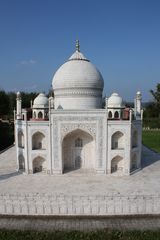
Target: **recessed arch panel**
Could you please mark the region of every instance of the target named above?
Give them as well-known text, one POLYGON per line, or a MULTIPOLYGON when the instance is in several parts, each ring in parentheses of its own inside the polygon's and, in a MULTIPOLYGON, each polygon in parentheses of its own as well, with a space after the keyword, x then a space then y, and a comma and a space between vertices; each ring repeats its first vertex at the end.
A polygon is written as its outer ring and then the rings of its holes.
POLYGON ((124 162, 123 157, 122 157, 118 155, 114 157, 111 161, 111 173, 118 172, 123 172, 123 168, 124 162))
POLYGON ((63 168, 64 172, 67 171, 73 171, 79 169, 94 169, 95 167, 95 141, 93 137, 88 133, 82 130, 78 129, 76 129, 67 134, 64 138, 62 144, 62 154, 63 168))
POLYGON ((124 135, 121 131, 117 131, 112 135, 111 140, 111 148, 114 149, 124 149, 125 144, 125 140, 124 135))
POLYGON ((23 148, 24 148, 24 135, 22 131, 19 131, 18 134, 18 147, 23 148))
POLYGON ((43 157, 39 156, 37 156, 37 157, 33 159, 33 173, 41 172, 45 172, 46 170, 46 161, 43 157))
POLYGON ((39 132, 34 133, 32 137, 32 150, 39 150, 37 149, 45 150, 46 148, 46 138, 44 134, 42 132, 38 131, 39 132))
POLYGON ((25 160, 23 155, 21 155, 23 154, 19 155, 18 160, 19 166, 19 170, 24 171, 25 169, 25 160))

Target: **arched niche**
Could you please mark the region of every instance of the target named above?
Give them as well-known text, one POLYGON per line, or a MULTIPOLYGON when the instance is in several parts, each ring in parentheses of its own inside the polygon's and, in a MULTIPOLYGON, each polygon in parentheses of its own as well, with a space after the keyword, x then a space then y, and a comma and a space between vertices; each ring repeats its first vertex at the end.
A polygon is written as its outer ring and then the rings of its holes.
POLYGON ((24 135, 22 131, 19 131, 18 134, 18 147, 23 148, 24 148, 24 135))
POLYGON ((108 113, 108 118, 111 119, 112 117, 112 112, 110 110, 108 113))
POLYGON ((46 172, 46 161, 43 157, 39 156, 33 159, 33 173, 44 172, 46 172))
POLYGON ((115 111, 114 116, 115 119, 119 119, 120 115, 119 117, 119 112, 117 111, 115 111))
POLYGON ((38 131, 39 132, 34 133, 32 137, 32 150, 36 150, 40 149, 41 150, 45 150, 46 148, 46 139, 44 134, 38 131))
POLYGON ((88 133, 82 130, 78 129, 75 130, 69 133, 63 138, 62 145, 62 152, 63 170, 64 172, 69 171, 73 171, 79 169, 94 169, 95 167, 95 141, 93 137, 88 133))
POLYGON ((43 114, 40 110, 38 113, 38 119, 42 119, 43 118, 43 114))
POLYGON ((25 169, 25 160, 23 155, 19 155, 18 159, 19 165, 19 170, 24 171, 25 169))
POLYGON ((124 162, 123 158, 120 156, 118 155, 114 157, 111 161, 111 173, 119 172, 123 172, 124 162))
POLYGON ((125 142, 124 135, 122 132, 118 131, 114 133, 111 138, 111 148, 114 149, 124 149, 125 142))

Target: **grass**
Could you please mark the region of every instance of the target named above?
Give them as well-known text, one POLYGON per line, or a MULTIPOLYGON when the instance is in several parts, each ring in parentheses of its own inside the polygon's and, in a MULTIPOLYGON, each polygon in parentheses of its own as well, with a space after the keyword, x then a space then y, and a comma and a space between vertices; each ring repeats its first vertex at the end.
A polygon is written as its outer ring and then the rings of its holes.
POLYGON ((0 230, 0 240, 35 240, 33 239, 40 240, 91 240, 159 240, 160 238, 160 230, 154 231, 128 231, 104 230, 88 232, 74 231, 62 231, 48 232, 28 231, 8 230, 0 230))
POLYGON ((157 152, 160 152, 160 131, 143 131, 142 136, 142 140, 143 144, 157 152))

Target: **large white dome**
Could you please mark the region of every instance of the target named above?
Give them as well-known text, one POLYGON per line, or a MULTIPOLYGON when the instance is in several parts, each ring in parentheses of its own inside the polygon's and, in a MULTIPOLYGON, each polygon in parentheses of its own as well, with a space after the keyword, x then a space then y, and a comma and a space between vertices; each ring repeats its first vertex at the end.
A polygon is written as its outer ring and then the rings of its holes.
POLYGON ((69 59, 69 60, 62 65, 56 72, 53 78, 52 83, 54 92, 55 100, 55 108, 68 109, 78 109, 101 108, 102 102, 102 96, 103 88, 104 84, 102 75, 96 67, 87 59, 84 56, 79 50, 79 47, 75 52, 69 59))
POLYGON ((103 79, 101 74, 93 64, 84 57, 81 53, 77 52, 75 52, 69 60, 60 67, 56 72, 53 78, 53 88, 54 90, 58 89, 71 88, 98 88, 102 90, 103 88, 103 79))

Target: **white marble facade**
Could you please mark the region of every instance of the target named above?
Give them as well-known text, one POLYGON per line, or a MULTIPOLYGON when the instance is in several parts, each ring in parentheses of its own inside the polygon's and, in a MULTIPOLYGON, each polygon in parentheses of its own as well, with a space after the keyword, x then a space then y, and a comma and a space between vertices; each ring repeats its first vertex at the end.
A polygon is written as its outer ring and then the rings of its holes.
POLYGON ((62 174, 70 172, 79 172, 83 173, 90 172, 98 174, 128 175, 140 169, 141 167, 141 145, 142 123, 141 98, 141 93, 137 92, 134 103, 135 103, 134 109, 128 108, 124 105, 122 98, 117 93, 113 93, 108 99, 102 97, 104 83, 102 75, 97 69, 80 51, 78 42, 77 41, 75 53, 58 69, 53 78, 53 85, 54 97, 47 98, 42 92, 38 95, 31 106, 31 109, 27 111, 21 108, 21 96, 19 92, 17 94, 17 109, 15 115, 15 136, 17 152, 17 169, 28 174, 40 173, 45 174, 62 174))

